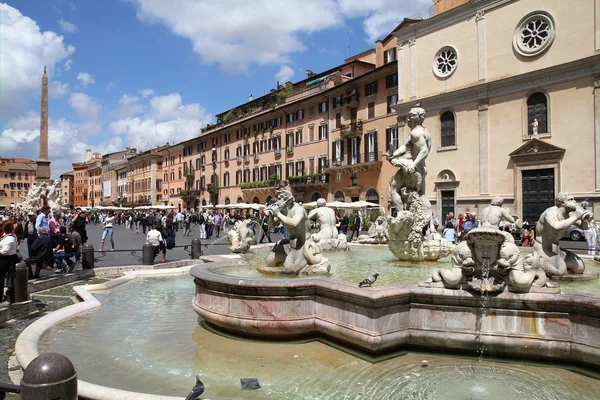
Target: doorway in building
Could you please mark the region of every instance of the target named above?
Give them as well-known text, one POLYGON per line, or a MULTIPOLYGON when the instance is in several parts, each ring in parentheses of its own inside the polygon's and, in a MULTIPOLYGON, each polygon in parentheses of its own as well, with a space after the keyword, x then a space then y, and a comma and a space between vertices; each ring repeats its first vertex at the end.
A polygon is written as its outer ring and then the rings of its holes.
POLYGON ((522 184, 523 220, 531 224, 535 223, 546 209, 554 205, 554 168, 546 168, 548 169, 526 170, 522 170, 522 184))
POLYGON ((446 216, 450 213, 454 214, 455 208, 455 190, 441 190, 441 199, 442 203, 441 214, 438 218, 442 221, 445 221, 446 216))

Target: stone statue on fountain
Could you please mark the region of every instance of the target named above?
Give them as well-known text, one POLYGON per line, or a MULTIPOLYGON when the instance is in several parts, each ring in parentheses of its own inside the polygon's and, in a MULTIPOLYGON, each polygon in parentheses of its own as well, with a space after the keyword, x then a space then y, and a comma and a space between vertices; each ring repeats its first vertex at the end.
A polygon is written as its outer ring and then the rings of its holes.
POLYGON ((233 253, 244 253, 249 250, 251 245, 255 245, 256 241, 253 230, 249 226, 252 220, 245 220, 243 221, 236 221, 236 222, 232 229, 229 230, 227 234, 228 239, 231 244, 229 248, 233 253))
MULTIPOLYGON (((488 224, 494 227, 499 227, 500 223, 503 221, 516 225, 519 229, 523 226, 519 219, 515 220, 507 207, 503 207, 503 203, 504 199, 501 197, 493 197, 490 202, 490 205, 483 210, 481 218, 482 224, 488 224)), ((514 242, 513 236, 509 232, 503 231, 508 241, 514 242)))
POLYGON ((560 248, 559 242, 563 235, 570 225, 575 225, 580 227, 584 231, 588 228, 588 224, 593 218, 593 213, 577 204, 572 195, 567 192, 560 192, 557 196, 556 201, 556 205, 545 210, 540 217, 536 225, 536 237, 533 249, 539 257, 541 266, 546 272, 548 276, 562 276, 568 273, 575 274, 584 274, 585 266, 581 258, 571 251, 560 248))
POLYGON ((56 180, 52 183, 43 182, 32 185, 27 193, 25 200, 17 205, 17 209, 24 215, 31 213, 35 213, 44 205, 50 206, 52 212, 59 212, 65 205, 62 200, 61 195, 61 180, 56 180))
POLYGON ((322 198, 317 199, 317 207, 308 213, 307 220, 316 222, 319 227, 319 232, 311 235, 312 240, 317 243, 321 251, 344 251, 348 249, 347 239, 345 234, 339 234, 336 225, 336 218, 335 211, 331 208, 326 206, 326 200, 322 198))
POLYGON ((358 243, 363 244, 388 244, 389 237, 388 234, 388 225, 385 216, 379 215, 375 221, 369 228, 367 235, 360 235, 358 239, 358 243))
POLYGON ((387 160, 398 169, 390 181, 390 198, 397 211, 397 217, 388 217, 389 248, 400 260, 417 261, 433 261, 450 254, 453 247, 452 243, 444 239, 433 229, 429 237, 423 237, 423 232, 431 221, 431 206, 426 196, 425 183, 427 172, 425 161, 431 149, 431 136, 427 129, 422 125, 426 115, 425 111, 418 103, 410 110, 407 122, 412 131, 403 145, 396 149, 390 143, 390 149, 387 154, 387 160))
POLYGON ((548 293, 557 293, 561 291, 557 286, 548 280, 544 270, 540 267, 539 258, 536 252, 523 257, 518 246, 501 231, 487 222, 480 227, 474 229, 465 235, 465 240, 460 242, 453 250, 452 261, 452 269, 436 268, 429 277, 420 282, 418 286, 473 290, 481 292, 498 292, 507 289, 514 292, 525 292, 536 291, 548 293))
POLYGON ((270 227, 278 226, 281 221, 289 233, 289 239, 285 238, 278 241, 268 255, 265 267, 257 267, 258 271, 265 274, 317 275, 328 275, 331 267, 329 262, 321 253, 319 245, 310 234, 310 223, 305 209, 297 203, 289 190, 281 188, 276 192, 276 199, 274 203, 265 208, 265 212, 268 216, 270 227))

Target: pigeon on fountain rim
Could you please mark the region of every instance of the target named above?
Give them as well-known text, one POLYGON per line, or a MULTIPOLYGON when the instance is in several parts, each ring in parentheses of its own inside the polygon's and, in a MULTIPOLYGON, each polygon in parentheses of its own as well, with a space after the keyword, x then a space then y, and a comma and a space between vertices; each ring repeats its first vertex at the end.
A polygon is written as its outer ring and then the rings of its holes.
POLYGON ((199 396, 202 395, 205 389, 204 385, 201 381, 199 375, 196 375, 196 383, 188 395, 185 400, 198 400, 199 396))
POLYGON ((366 286, 371 287, 373 283, 374 284, 377 279, 377 278, 379 275, 379 273, 374 273, 374 274, 366 278, 359 283, 358 287, 360 288, 364 286, 366 286))

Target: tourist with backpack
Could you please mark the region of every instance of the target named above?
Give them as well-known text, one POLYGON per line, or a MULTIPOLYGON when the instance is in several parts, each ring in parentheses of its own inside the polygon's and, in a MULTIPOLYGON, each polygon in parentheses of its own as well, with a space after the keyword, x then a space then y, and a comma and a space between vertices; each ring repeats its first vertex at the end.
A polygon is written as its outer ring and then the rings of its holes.
POLYGON ((74 261, 70 259, 75 256, 76 250, 76 246, 72 238, 67 233, 66 227, 62 226, 60 228, 60 235, 57 239, 57 245, 54 249, 54 262, 56 269, 56 274, 72 272, 74 268, 74 261))

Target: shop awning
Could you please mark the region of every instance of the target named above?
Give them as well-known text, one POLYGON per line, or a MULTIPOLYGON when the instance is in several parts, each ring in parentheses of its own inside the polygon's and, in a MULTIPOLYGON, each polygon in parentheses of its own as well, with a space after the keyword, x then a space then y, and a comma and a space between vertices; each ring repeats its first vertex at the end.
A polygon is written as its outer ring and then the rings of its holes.
POLYGON ((307 87, 313 85, 322 81, 330 76, 331 75, 327 75, 322 77, 321 77, 308 82, 306 84, 307 87))

